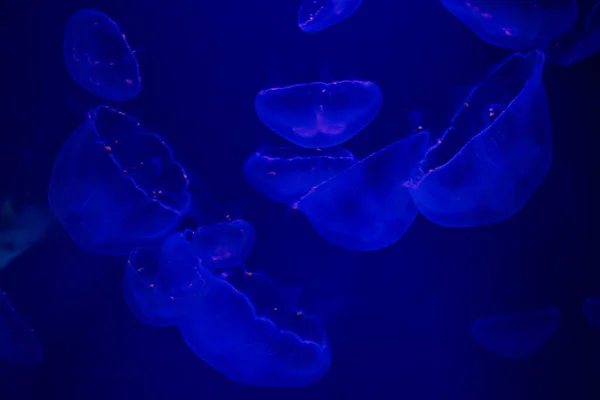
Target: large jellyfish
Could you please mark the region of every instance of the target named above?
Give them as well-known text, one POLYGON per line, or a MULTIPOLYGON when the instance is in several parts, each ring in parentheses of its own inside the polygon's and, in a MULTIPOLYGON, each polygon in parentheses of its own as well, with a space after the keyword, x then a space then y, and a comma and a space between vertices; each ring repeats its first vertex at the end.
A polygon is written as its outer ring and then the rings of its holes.
POLYGON ((516 53, 490 72, 485 81, 474 88, 452 119, 450 126, 427 153, 420 167, 420 173, 408 185, 418 210, 429 220, 439 225, 451 227, 471 227, 502 221, 514 215, 525 204, 546 175, 552 160, 552 140, 550 119, 546 95, 542 80, 542 71, 545 60, 544 54, 536 49, 526 54, 516 53))
POLYGON ((195 234, 188 231, 170 235, 161 249, 143 250, 148 257, 141 258, 142 264, 130 259, 124 278, 125 295, 132 312, 143 322, 157 326, 177 325, 190 349, 200 358, 232 380, 248 385, 289 387, 304 386, 319 380, 328 371, 331 361, 330 351, 324 327, 319 319, 304 313, 296 308, 295 292, 291 294, 262 274, 247 271, 243 266, 221 269, 206 269, 195 252, 196 245, 192 239, 195 234))
POLYGON ((499 315, 488 317, 478 320, 471 324, 471 335, 481 346, 504 358, 524 358, 538 351, 554 334, 558 327, 560 320, 560 312, 555 308, 545 308, 533 311, 499 315))
POLYGON ((529 0, 507 1, 471 0, 441 0, 442 4, 453 14, 476 33, 480 38, 489 43, 497 46, 513 49, 526 49, 542 45, 551 39, 569 30, 577 19, 578 11, 577 0, 529 0))
POLYGON ((270 129, 292 143, 305 148, 322 148, 340 145, 351 138, 365 128, 378 115, 382 102, 382 92, 375 83, 368 81, 347 80, 328 83, 318 82, 266 89, 259 92, 255 100, 255 106, 258 117, 270 129))
POLYGON ((97 10, 91 9, 76 11, 68 20, 64 34, 64 57, 68 72, 77 84, 94 95, 110 101, 124 101, 132 99, 138 95, 141 89, 141 81, 138 63, 124 35, 120 30, 117 24, 105 14, 97 10))
POLYGON ((256 190, 275 201, 289 205, 296 201, 309 192, 311 188, 327 180, 333 176, 347 169, 358 161, 350 151, 341 148, 323 149, 306 149, 295 147, 274 147, 272 148, 261 148, 251 155, 244 164, 244 174, 248 183, 256 190))
POLYGON ((327 28, 347 18, 353 14, 362 3, 362 0, 303 0, 298 11, 298 24, 301 29, 306 32, 316 32, 327 28))
POLYGON ((412 224, 417 214, 417 210, 405 183, 414 172, 428 147, 429 137, 428 132, 422 132, 396 142, 372 154, 341 173, 318 185, 291 207, 303 212, 320 235, 331 243, 350 250, 369 251, 376 250, 389 246, 398 240, 412 224))
POLYGON ((30 328, 26 322, 15 310, 5 292, 0 287, 0 360, 26 365, 32 365, 40 363, 43 359, 43 350, 35 332, 30 328))
POLYGON ((139 122, 123 113, 105 106, 101 106, 89 112, 85 121, 67 139, 56 158, 51 176, 49 190, 49 203, 53 212, 75 242, 86 251, 97 254, 126 255, 132 249, 156 242, 177 227, 182 217, 189 209, 191 197, 188 191, 188 178, 182 166, 174 159, 172 151, 159 136, 143 128, 139 122))

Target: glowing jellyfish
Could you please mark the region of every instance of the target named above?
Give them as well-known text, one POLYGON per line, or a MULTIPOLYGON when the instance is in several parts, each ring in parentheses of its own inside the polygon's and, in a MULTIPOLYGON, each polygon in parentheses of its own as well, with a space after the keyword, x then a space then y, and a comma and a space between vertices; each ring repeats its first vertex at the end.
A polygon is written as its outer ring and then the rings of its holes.
POLYGON ((305 148, 322 148, 340 145, 351 138, 365 128, 378 115, 382 102, 382 92, 375 83, 368 81, 355 81, 340 81, 328 83, 316 82, 262 90, 257 95, 255 101, 256 112, 261 121, 270 129, 292 143, 305 148))
POLYGON ((429 133, 422 132, 396 142, 372 154, 343 172, 318 185, 291 207, 303 212, 320 235, 331 243, 350 250, 369 251, 376 250, 389 246, 398 240, 412 224, 417 214, 417 210, 405 183, 414 172, 429 146, 429 133))
POLYGON ((159 136, 146 130, 135 119, 108 107, 102 106, 89 112, 86 120, 67 139, 56 158, 51 176, 49 190, 49 203, 53 212, 75 242, 86 251, 99 254, 127 255, 131 249, 154 243, 175 229, 190 206, 191 197, 187 189, 188 178, 181 165, 174 160, 172 151, 159 136))
POLYGON ((244 165, 244 174, 248 183, 257 191, 278 202, 289 205, 296 201, 309 192, 311 188, 327 180, 333 176, 347 169, 358 161, 350 151, 341 148, 325 149, 305 149, 294 147, 275 147, 259 149, 247 159, 244 165))
POLYGON ((496 46, 514 49, 526 49, 542 45, 552 38, 564 33, 572 27, 577 18, 578 8, 576 0, 530 0, 508 1, 470 0, 441 0, 442 4, 453 14, 485 41, 496 46))
POLYGON ((552 160, 552 145, 551 126, 547 101, 542 79, 542 73, 545 57, 542 52, 535 50, 525 54, 515 53, 489 73, 485 81, 474 88, 453 118, 450 126, 428 152, 421 165, 421 172, 409 186, 417 208, 427 219, 439 225, 451 227, 468 227, 489 224, 505 220, 520 210, 530 197, 546 175, 552 160))
POLYGON ((229 378, 246 385, 292 387, 308 385, 320 379, 328 371, 331 361, 330 351, 324 327, 319 319, 306 314, 296 308, 296 290, 291 294, 261 274, 249 272, 242 267, 220 270, 204 268, 199 256, 194 257, 196 246, 192 241, 195 234, 187 231, 170 235, 161 249, 144 250, 143 263, 138 263, 135 253, 128 266, 124 279, 125 296, 135 315, 143 322, 156 326, 177 325, 190 349, 200 358, 229 378))
POLYGON ((600 297, 589 297, 584 300, 582 307, 583 314, 586 319, 593 325, 600 330, 600 297))
POLYGON ((232 221, 224 221, 208 226, 199 227, 193 234, 191 242, 193 244, 196 255, 201 259, 202 265, 206 268, 226 268, 241 265, 251 252, 255 239, 255 231, 251 224, 241 219, 237 219, 232 221))
POLYGON ((132 99, 138 95, 141 89, 141 81, 138 63, 124 35, 115 22, 102 12, 92 9, 86 9, 75 12, 68 20, 64 34, 64 57, 69 74, 81 87, 93 94, 107 100, 114 101, 124 101, 132 99))
POLYGON ((547 343, 557 330, 560 320, 560 312, 555 308, 547 308, 534 311, 492 316, 475 321, 471 326, 471 334, 478 344, 504 358, 524 358, 536 352, 547 343))
POLYGON ((0 287, 0 359, 8 362, 26 365, 32 365, 40 363, 43 359, 43 350, 35 332, 31 329, 23 318, 16 312, 6 294, 0 287))
POLYGON ((585 17, 584 23, 559 36, 551 41, 548 47, 549 58, 557 64, 566 65, 581 61, 600 52, 600 2, 597 2, 585 17))
POLYGON ((362 0, 303 0, 298 11, 298 24, 301 29, 306 32, 316 32, 327 28, 351 16, 358 8, 362 4, 362 0))

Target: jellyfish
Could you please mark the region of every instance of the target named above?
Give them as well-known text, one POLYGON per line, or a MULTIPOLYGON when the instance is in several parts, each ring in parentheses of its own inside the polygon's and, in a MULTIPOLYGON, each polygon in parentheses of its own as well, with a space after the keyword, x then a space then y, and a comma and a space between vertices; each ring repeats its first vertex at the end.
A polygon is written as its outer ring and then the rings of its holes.
POLYGON ((224 221, 208 226, 201 226, 194 232, 191 241, 194 247, 195 252, 202 262, 203 267, 213 269, 222 269, 231 267, 241 265, 250 253, 254 245, 255 237, 255 232, 253 226, 249 223, 241 219, 237 219, 232 221, 224 221))
POLYGON ((374 153, 342 172, 315 187, 291 207, 303 212, 319 234, 329 242, 343 248, 360 251, 371 251, 384 248, 396 242, 411 226, 417 214, 417 209, 414 204, 406 184, 426 152, 429 144, 429 133, 422 132, 398 141, 374 153))
POLYGON ((582 15, 584 18, 582 22, 575 25, 572 29, 553 39, 550 43, 547 50, 550 59, 556 63, 562 65, 567 65, 581 61, 600 52, 600 1, 595 3, 589 13, 582 15))
POLYGON ((25 365, 34 365, 40 363, 43 359, 43 349, 35 332, 30 328, 26 322, 15 310, 5 292, 0 287, 0 359, 8 362, 25 365))
POLYGON ((578 13, 577 0, 532 0, 510 1, 464 0, 441 0, 442 4, 454 15, 471 29, 483 40, 493 45, 516 50, 525 49, 539 46, 570 29, 576 21, 578 13))
POLYGON ((124 35, 120 30, 117 24, 105 14, 97 10, 90 9, 76 11, 67 22, 64 34, 64 58, 68 72, 77 84, 90 93, 109 101, 126 101, 135 98, 141 90, 141 81, 139 68, 137 60, 124 35))
POLYGON ((258 117, 268 128, 290 142, 304 148, 325 148, 339 145, 345 142, 364 129, 378 115, 382 102, 382 94, 380 89, 375 83, 368 81, 347 80, 328 83, 316 82, 262 90, 256 95, 255 106, 258 117))
POLYGON ((309 192, 311 188, 325 181, 350 167, 358 161, 350 151, 341 148, 319 149, 306 149, 295 147, 272 147, 259 149, 248 158, 244 165, 244 174, 247 181, 254 189, 275 201, 288 205, 296 201, 309 192))
POLYGON ((555 308, 545 308, 533 311, 498 315, 480 319, 471 324, 471 334, 478 344, 504 358, 514 359, 527 357, 536 352, 553 336, 557 329, 560 321, 560 312, 555 308))
POLYGON ((143 263, 139 263, 133 256, 128 264, 123 286, 131 311, 143 322, 157 326, 174 325, 178 327, 187 345, 197 356, 232 380, 246 385, 259 386, 295 387, 311 384, 325 375, 331 363, 331 355, 325 330, 320 320, 297 309, 296 304, 297 290, 290 293, 261 273, 250 272, 243 266, 221 269, 206 269, 195 252, 196 246, 193 242, 194 235, 188 231, 175 233, 164 239, 167 244, 158 249, 144 251, 143 263))
POLYGON ((362 0, 303 0, 298 11, 298 26, 305 32, 316 32, 327 28, 351 16, 358 8, 362 4, 362 0))
POLYGON ((591 323, 595 327, 600 330, 600 297, 596 296, 594 297, 589 297, 584 300, 582 307, 583 314, 587 321, 591 323))
POLYGON ((526 54, 516 53, 490 72, 485 81, 474 88, 454 116, 449 127, 428 151, 421 163, 419 175, 412 178, 409 188, 418 210, 429 220, 439 225, 450 227, 471 227, 489 224, 505 220, 519 211, 531 196, 548 172, 552 157, 552 136, 548 106, 541 74, 545 59, 543 52, 534 50, 526 54))
POLYGON ((191 197, 188 191, 188 178, 182 166, 176 161, 170 148, 159 136, 143 128, 139 122, 123 113, 105 106, 101 106, 89 112, 86 119, 69 137, 62 147, 55 160, 49 186, 49 203, 52 211, 72 238, 82 249, 95 254, 118 255, 127 255, 130 250, 157 242, 177 227, 182 217, 189 209, 191 197))

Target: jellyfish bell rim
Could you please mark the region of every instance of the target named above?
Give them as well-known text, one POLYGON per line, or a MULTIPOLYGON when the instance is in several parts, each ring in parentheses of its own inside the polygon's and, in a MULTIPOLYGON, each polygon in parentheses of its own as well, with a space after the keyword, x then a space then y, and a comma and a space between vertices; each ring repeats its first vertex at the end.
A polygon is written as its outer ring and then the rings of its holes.
POLYGON ((300 83, 278 87, 268 88, 260 90, 256 96, 257 99, 262 96, 270 94, 270 92, 283 91, 300 88, 312 88, 316 87, 319 88, 324 89, 328 87, 335 87, 339 85, 345 85, 350 84, 352 85, 359 84, 366 88, 372 87, 380 93, 382 92, 380 87, 374 82, 369 80, 336 80, 338 81, 327 82, 319 81, 300 83))
MULTIPOLYGON (((520 57, 526 61, 530 56, 535 56, 535 60, 531 68, 531 72, 519 91, 513 97, 507 105, 495 119, 486 127, 468 139, 452 157, 442 164, 436 166, 427 171, 421 171, 420 176, 408 186, 412 189, 417 189, 420 185, 427 177, 450 164, 458 158, 466 147, 472 142, 485 134, 503 121, 508 112, 511 108, 532 85, 543 84, 542 79, 543 69, 546 59, 546 54, 537 48, 528 52, 516 52, 507 57, 504 61, 491 70, 487 75, 485 80, 476 85, 469 93, 464 101, 466 105, 476 92, 488 82, 490 78, 516 57, 520 57)), ((423 159, 424 163, 427 159, 428 154, 438 146, 442 145, 445 136, 454 130, 454 123, 467 108, 461 107, 455 113, 450 121, 450 125, 429 149, 423 159)))
MULTIPOLYGON (((97 126, 97 121, 99 117, 98 111, 104 110, 117 115, 121 118, 124 118, 135 125, 135 129, 142 129, 141 134, 148 136, 159 142, 167 153, 168 157, 168 162, 181 170, 185 183, 181 191, 187 192, 189 188, 189 176, 183 166, 175 158, 173 150, 170 146, 168 146, 163 138, 157 134, 144 128, 142 124, 134 117, 115 108, 105 105, 100 105, 86 112, 86 122, 90 124, 94 136, 98 139, 95 143, 105 147, 110 145, 105 141, 105 136, 101 134, 97 126)), ((153 199, 143 188, 139 187, 132 176, 120 173, 120 176, 126 178, 132 183, 133 187, 145 196, 147 201, 154 202, 161 206, 162 208, 172 212, 179 216, 184 216, 189 210, 191 201, 187 200, 187 205, 183 210, 179 210, 166 204, 162 201, 158 199, 153 199)), ((110 159, 119 170, 123 170, 118 161, 113 155, 109 155, 110 159)))

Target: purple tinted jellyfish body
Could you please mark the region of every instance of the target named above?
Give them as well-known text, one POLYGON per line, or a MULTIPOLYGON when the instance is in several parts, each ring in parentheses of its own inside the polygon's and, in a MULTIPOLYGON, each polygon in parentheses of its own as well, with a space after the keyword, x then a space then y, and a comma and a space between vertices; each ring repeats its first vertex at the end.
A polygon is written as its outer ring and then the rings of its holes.
POLYGON ((362 4, 362 0, 303 0, 298 11, 298 25, 304 32, 316 32, 327 28, 351 16, 358 8, 362 4))
POLYGON ((62 147, 55 160, 50 181, 48 197, 51 210, 72 238, 82 249, 95 254, 126 255, 132 249, 159 241, 177 226, 190 207, 191 197, 188 191, 188 178, 183 168, 174 158, 171 150, 161 137, 143 128, 137 120, 111 108, 101 106, 89 112, 85 121, 69 137, 62 147))
POLYGON ((365 128, 378 115, 382 102, 382 96, 381 91, 375 83, 367 81, 340 81, 329 83, 317 82, 263 90, 258 93, 255 100, 255 106, 258 117, 271 130, 292 143, 305 148, 324 148, 339 145, 348 140, 365 128))
POLYGON ((572 27, 577 18, 578 8, 576 0, 529 0, 507 1, 471 0, 441 0, 442 4, 453 14, 476 33, 480 38, 489 43, 497 46, 513 49, 526 49, 542 45, 552 38, 564 33, 572 27))
POLYGON ((28 325, 24 319, 15 311, 6 293, 0 287, 0 361, 7 361, 13 363, 25 365, 32 365, 40 363, 43 359, 44 353, 40 343, 36 334, 28 325))
POLYGON ((177 326, 190 349, 200 358, 232 380, 246 385, 288 387, 306 386, 324 377, 330 367, 331 355, 325 330, 320 320, 297 309, 297 291, 289 291, 260 273, 248 272, 243 266, 221 269, 205 268, 197 251, 198 247, 194 240, 195 233, 187 231, 170 235, 160 249, 139 249, 132 253, 124 275, 123 288, 126 300, 133 314, 142 322, 156 326, 177 326))
POLYGON ((327 180, 350 167, 358 161, 350 151, 338 148, 320 150, 316 149, 306 149, 294 147, 273 147, 259 149, 246 160, 244 167, 244 174, 248 183, 256 190, 275 201, 289 205, 296 201, 309 192, 311 188, 327 180))
POLYGON ((429 133, 422 132, 396 142, 374 153, 342 172, 315 187, 292 206, 305 214, 318 233, 325 239, 331 243, 350 250, 363 251, 371 251, 385 248, 400 239, 412 224, 417 214, 417 210, 414 204, 406 184, 417 168, 429 146, 429 133))
POLYGON ((542 52, 535 50, 525 54, 516 53, 490 72, 485 81, 475 87, 453 117, 450 126, 427 153, 420 167, 420 173, 409 187, 418 210, 429 220, 439 225, 450 227, 468 227, 484 225, 506 220, 521 209, 547 174, 552 160, 552 136, 549 111, 541 74, 546 57, 542 52))
POLYGON ((480 319, 471 324, 471 335, 479 345, 503 358, 514 359, 527 357, 536 352, 553 336, 557 329, 560 321, 560 312, 555 308, 546 308, 533 311, 492 316, 480 319))
POLYGON ((79 10, 69 18, 64 33, 64 58, 68 72, 78 85, 89 92, 97 96, 110 101, 124 101, 133 99, 138 95, 141 89, 141 82, 139 66, 134 54, 118 25, 105 14, 97 10, 91 9, 79 10))

